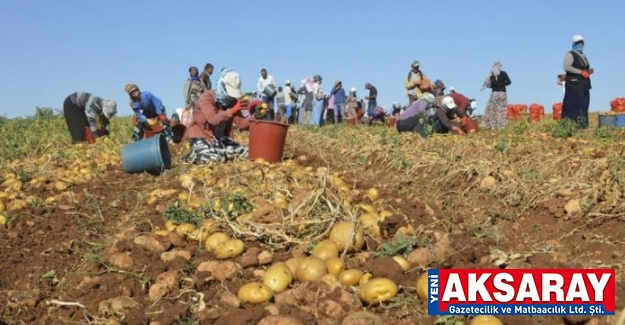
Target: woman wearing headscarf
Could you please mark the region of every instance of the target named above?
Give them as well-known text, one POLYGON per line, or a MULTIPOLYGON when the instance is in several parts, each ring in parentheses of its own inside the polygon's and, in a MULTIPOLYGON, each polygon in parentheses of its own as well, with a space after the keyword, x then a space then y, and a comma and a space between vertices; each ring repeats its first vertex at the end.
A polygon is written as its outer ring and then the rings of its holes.
POLYGON ((173 143, 173 135, 165 109, 160 98, 147 91, 141 91, 137 85, 129 83, 125 86, 125 90, 130 98, 130 105, 135 114, 133 121, 136 121, 132 137, 133 141, 138 141, 144 139, 144 130, 152 128, 158 125, 162 126, 163 130, 162 132, 168 142, 173 143))
POLYGON ((358 121, 358 110, 359 104, 357 96, 357 89, 353 87, 352 87, 349 92, 348 97, 347 95, 345 106, 345 110, 346 118, 352 118, 358 121))
POLYGON ((241 130, 249 129, 249 119, 242 116, 240 110, 247 110, 249 102, 246 96, 241 93, 241 86, 240 77, 238 73, 228 68, 223 68, 217 83, 215 91, 206 91, 200 97, 197 105, 194 110, 192 123, 186 134, 191 142, 191 149, 184 159, 188 163, 224 162, 240 157, 247 157, 248 149, 230 138, 234 126, 241 130))
POLYGON ((492 91, 484 113, 483 120, 484 127, 488 129, 496 130, 504 128, 507 124, 507 96, 506 87, 510 85, 511 81, 507 73, 501 69, 503 65, 498 61, 493 64, 493 65, 489 73, 482 86, 481 90, 487 88, 491 88, 492 91))
POLYGON ((428 110, 434 106, 436 100, 433 94, 429 93, 424 93, 421 97, 408 106, 403 112, 401 112, 397 118, 396 127, 399 132, 413 132, 419 134, 421 137, 426 138, 430 136, 433 132, 433 119, 428 115, 428 110))
POLYGON ((102 135, 108 134, 109 120, 118 112, 115 100, 106 100, 87 92, 75 92, 66 97, 63 106, 63 111, 65 120, 72 139, 73 143, 88 141, 88 138, 95 139, 102 135))
POLYGON ((313 78, 314 82, 313 91, 313 108, 311 116, 310 125, 319 126, 323 124, 323 114, 325 106, 325 95, 321 86, 322 81, 322 77, 316 74, 313 78))
POLYGON ((566 53, 563 66, 566 73, 564 82, 565 92, 562 109, 562 117, 577 122, 581 128, 588 128, 588 113, 590 98, 591 83, 590 76, 594 71, 590 66, 589 62, 585 54, 583 54, 584 44, 584 38, 580 35, 575 35, 572 39, 572 50, 566 53))
POLYGON ((183 88, 183 92, 185 101, 185 108, 194 109, 200 96, 203 92, 207 90, 201 81, 200 81, 198 68, 194 66, 189 68, 190 77, 186 81, 183 88))
POLYGON ((301 125, 306 125, 310 123, 310 116, 313 106, 313 97, 314 79, 311 77, 307 77, 306 79, 302 80, 301 85, 297 92, 299 96, 301 96, 300 100, 301 104, 299 108, 299 119, 298 123, 301 125))

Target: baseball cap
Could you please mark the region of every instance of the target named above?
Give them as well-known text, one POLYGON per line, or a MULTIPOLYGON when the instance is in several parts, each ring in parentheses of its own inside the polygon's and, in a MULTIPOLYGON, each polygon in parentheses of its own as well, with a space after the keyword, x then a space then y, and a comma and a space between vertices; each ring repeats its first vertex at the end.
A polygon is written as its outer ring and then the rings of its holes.
POLYGON ((455 103, 453 98, 449 96, 445 96, 442 101, 442 106, 443 106, 448 109, 452 109, 457 107, 455 103))
POLYGON ((414 60, 411 66, 412 67, 419 67, 420 65, 420 64, 418 60, 414 60))
POLYGON ((576 43, 582 41, 583 43, 584 39, 583 36, 578 34, 579 35, 574 35, 572 38, 572 43, 576 43))
POLYGON ((451 85, 449 89, 450 93, 451 91, 455 91, 455 88, 452 86, 451 85))
POLYGON ((228 95, 235 98, 239 98, 242 96, 241 87, 240 75, 236 72, 230 71, 223 76, 221 80, 228 95))

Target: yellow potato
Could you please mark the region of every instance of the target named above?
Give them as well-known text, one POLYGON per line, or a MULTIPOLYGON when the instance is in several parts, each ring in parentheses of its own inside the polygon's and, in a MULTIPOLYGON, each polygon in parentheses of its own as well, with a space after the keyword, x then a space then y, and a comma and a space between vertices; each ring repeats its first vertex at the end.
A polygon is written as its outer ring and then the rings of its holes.
POLYGON ((207 238, 208 238, 210 234, 206 231, 203 229, 195 229, 195 230, 191 232, 186 234, 186 236, 189 240, 201 242, 205 242, 207 238))
POLYGON ((374 238, 382 239, 381 231, 379 225, 379 219, 377 215, 367 213, 362 215, 359 219, 360 224, 363 228, 365 232, 374 238))
POLYGON ((231 239, 221 243, 217 245, 213 248, 213 253, 217 259, 227 259, 231 258, 236 257, 242 254, 245 248, 245 245, 243 241, 238 239, 231 239))
POLYGON ((4 202, 0 201, 0 212, 4 212, 6 209, 4 202))
POLYGON ((354 232, 354 225, 350 222, 340 222, 335 225, 330 232, 329 238, 336 243, 339 251, 343 251, 347 245, 348 251, 351 252, 362 249, 364 243, 363 231, 362 227, 356 227, 354 232), (353 239, 350 243, 352 236, 353 233, 353 239))
POLYGON ((298 267, 296 271, 296 278, 301 282, 314 282, 318 280, 326 274, 327 274, 327 270, 324 261, 316 257, 308 257, 303 259, 299 262, 298 267))
POLYGON ((398 288, 396 284, 391 280, 387 278, 375 278, 370 280, 360 287, 359 295, 362 301, 368 304, 374 304, 386 301, 396 296, 398 292, 398 288))
POLYGON ((379 197, 379 191, 375 188, 369 188, 371 189, 366 190, 364 195, 362 195, 366 198, 370 199, 372 202, 377 200, 379 197))
POLYGON ((28 204, 25 200, 19 199, 14 199, 8 203, 6 207, 7 211, 11 212, 19 210, 24 209, 28 206, 28 204))
POLYGON ((343 271, 338 277, 339 283, 349 286, 353 286, 358 285, 360 280, 363 275, 363 272, 357 269, 350 269, 343 271))
POLYGON ((219 226, 216 220, 214 219, 207 219, 202 223, 201 227, 207 234, 211 234, 214 233, 219 230, 219 226))
POLYGON ((428 276, 427 272, 424 272, 418 279, 416 283, 417 296, 421 299, 427 301, 428 297, 428 276))
POLYGON ((334 275, 337 276, 342 272, 345 270, 345 263, 342 259, 338 257, 334 257, 327 260, 326 261, 326 267, 329 273, 334 275))
POLYGON ((267 302, 273 297, 273 293, 271 289, 262 283, 256 282, 252 282, 244 285, 239 289, 237 296, 239 300, 243 303, 260 304, 267 302))
POLYGON ((295 275, 299 264, 303 258, 290 258, 285 262, 291 271, 293 275, 295 275))
POLYGON ((214 248, 221 243, 230 240, 230 237, 226 234, 221 232, 217 232, 212 234, 211 234, 207 239, 205 243, 205 248, 210 252, 214 252, 214 248))
POLYGON ((326 261, 331 258, 335 258, 339 256, 339 251, 336 243, 330 240, 325 240, 318 243, 313 249, 311 255, 319 258, 324 261, 326 261))
POLYGON ((176 232, 182 237, 186 236, 186 235, 191 233, 195 231, 198 228, 194 225, 189 223, 185 223, 180 225, 176 228, 176 232))
POLYGON ((158 236, 165 237, 169 235, 169 231, 165 229, 163 230, 155 230, 153 233, 158 236))
POLYGON ((503 325, 503 324, 499 319, 494 316, 486 315, 479 315, 472 319, 469 325, 503 325))
POLYGON ((169 231, 175 231, 177 226, 173 221, 169 220, 165 222, 165 229, 169 231))
POLYGON ((7 220, 6 216, 0 214, 0 227, 5 226, 8 220, 7 220))
POLYGON ((402 256, 396 255, 398 256, 394 256, 393 259, 394 260, 399 264, 404 271, 408 271, 410 267, 410 265, 408 261, 402 256))
POLYGON ((318 281, 322 281, 328 284, 328 285, 332 285, 338 281, 338 279, 336 275, 329 273, 321 277, 318 281))
POLYGON ((362 286, 373 278, 373 275, 370 273, 366 273, 362 275, 359 281, 359 285, 362 286))
POLYGON ((283 291, 290 285, 293 280, 293 274, 290 269, 288 265, 284 262, 278 262, 267 269, 264 275, 263 280, 263 284, 270 288, 273 292, 278 293, 283 291))

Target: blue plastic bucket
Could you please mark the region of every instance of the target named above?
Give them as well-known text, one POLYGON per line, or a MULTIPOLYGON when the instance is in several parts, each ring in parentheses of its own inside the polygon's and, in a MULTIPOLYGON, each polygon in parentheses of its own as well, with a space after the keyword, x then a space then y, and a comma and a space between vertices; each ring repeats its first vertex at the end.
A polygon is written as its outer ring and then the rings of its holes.
POLYGON ((616 123, 616 115, 609 115, 599 114, 598 117, 598 127, 615 127, 616 123))
POLYGON ((171 156, 167 142, 162 134, 155 135, 156 136, 138 141, 127 145, 122 148, 121 157, 123 170, 128 173, 137 173, 146 172, 154 174, 159 174, 164 170, 171 169, 171 156))
POLYGON ((615 115, 615 122, 614 126, 621 128, 625 128, 625 114, 617 114, 619 115, 615 115))

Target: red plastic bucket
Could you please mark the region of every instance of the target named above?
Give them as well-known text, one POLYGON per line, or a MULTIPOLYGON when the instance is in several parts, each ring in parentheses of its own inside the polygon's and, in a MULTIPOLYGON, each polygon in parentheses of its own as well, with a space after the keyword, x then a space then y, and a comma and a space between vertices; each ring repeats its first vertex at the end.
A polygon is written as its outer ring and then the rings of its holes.
POLYGON ((351 118, 347 118, 346 121, 348 126, 355 126, 356 124, 356 118, 352 117, 351 118))
POLYGON ((151 138, 156 135, 160 134, 164 130, 164 126, 163 126, 159 124, 156 125, 147 127, 143 129, 144 133, 144 138, 151 138))
POLYGON ((289 125, 273 121, 255 120, 250 121, 249 148, 249 156, 250 160, 255 160, 261 158, 270 163, 281 162, 286 141, 286 138, 289 125))
POLYGON ((468 118, 464 118, 463 121, 463 130, 467 133, 476 133, 478 130, 478 122, 476 119, 468 118))

